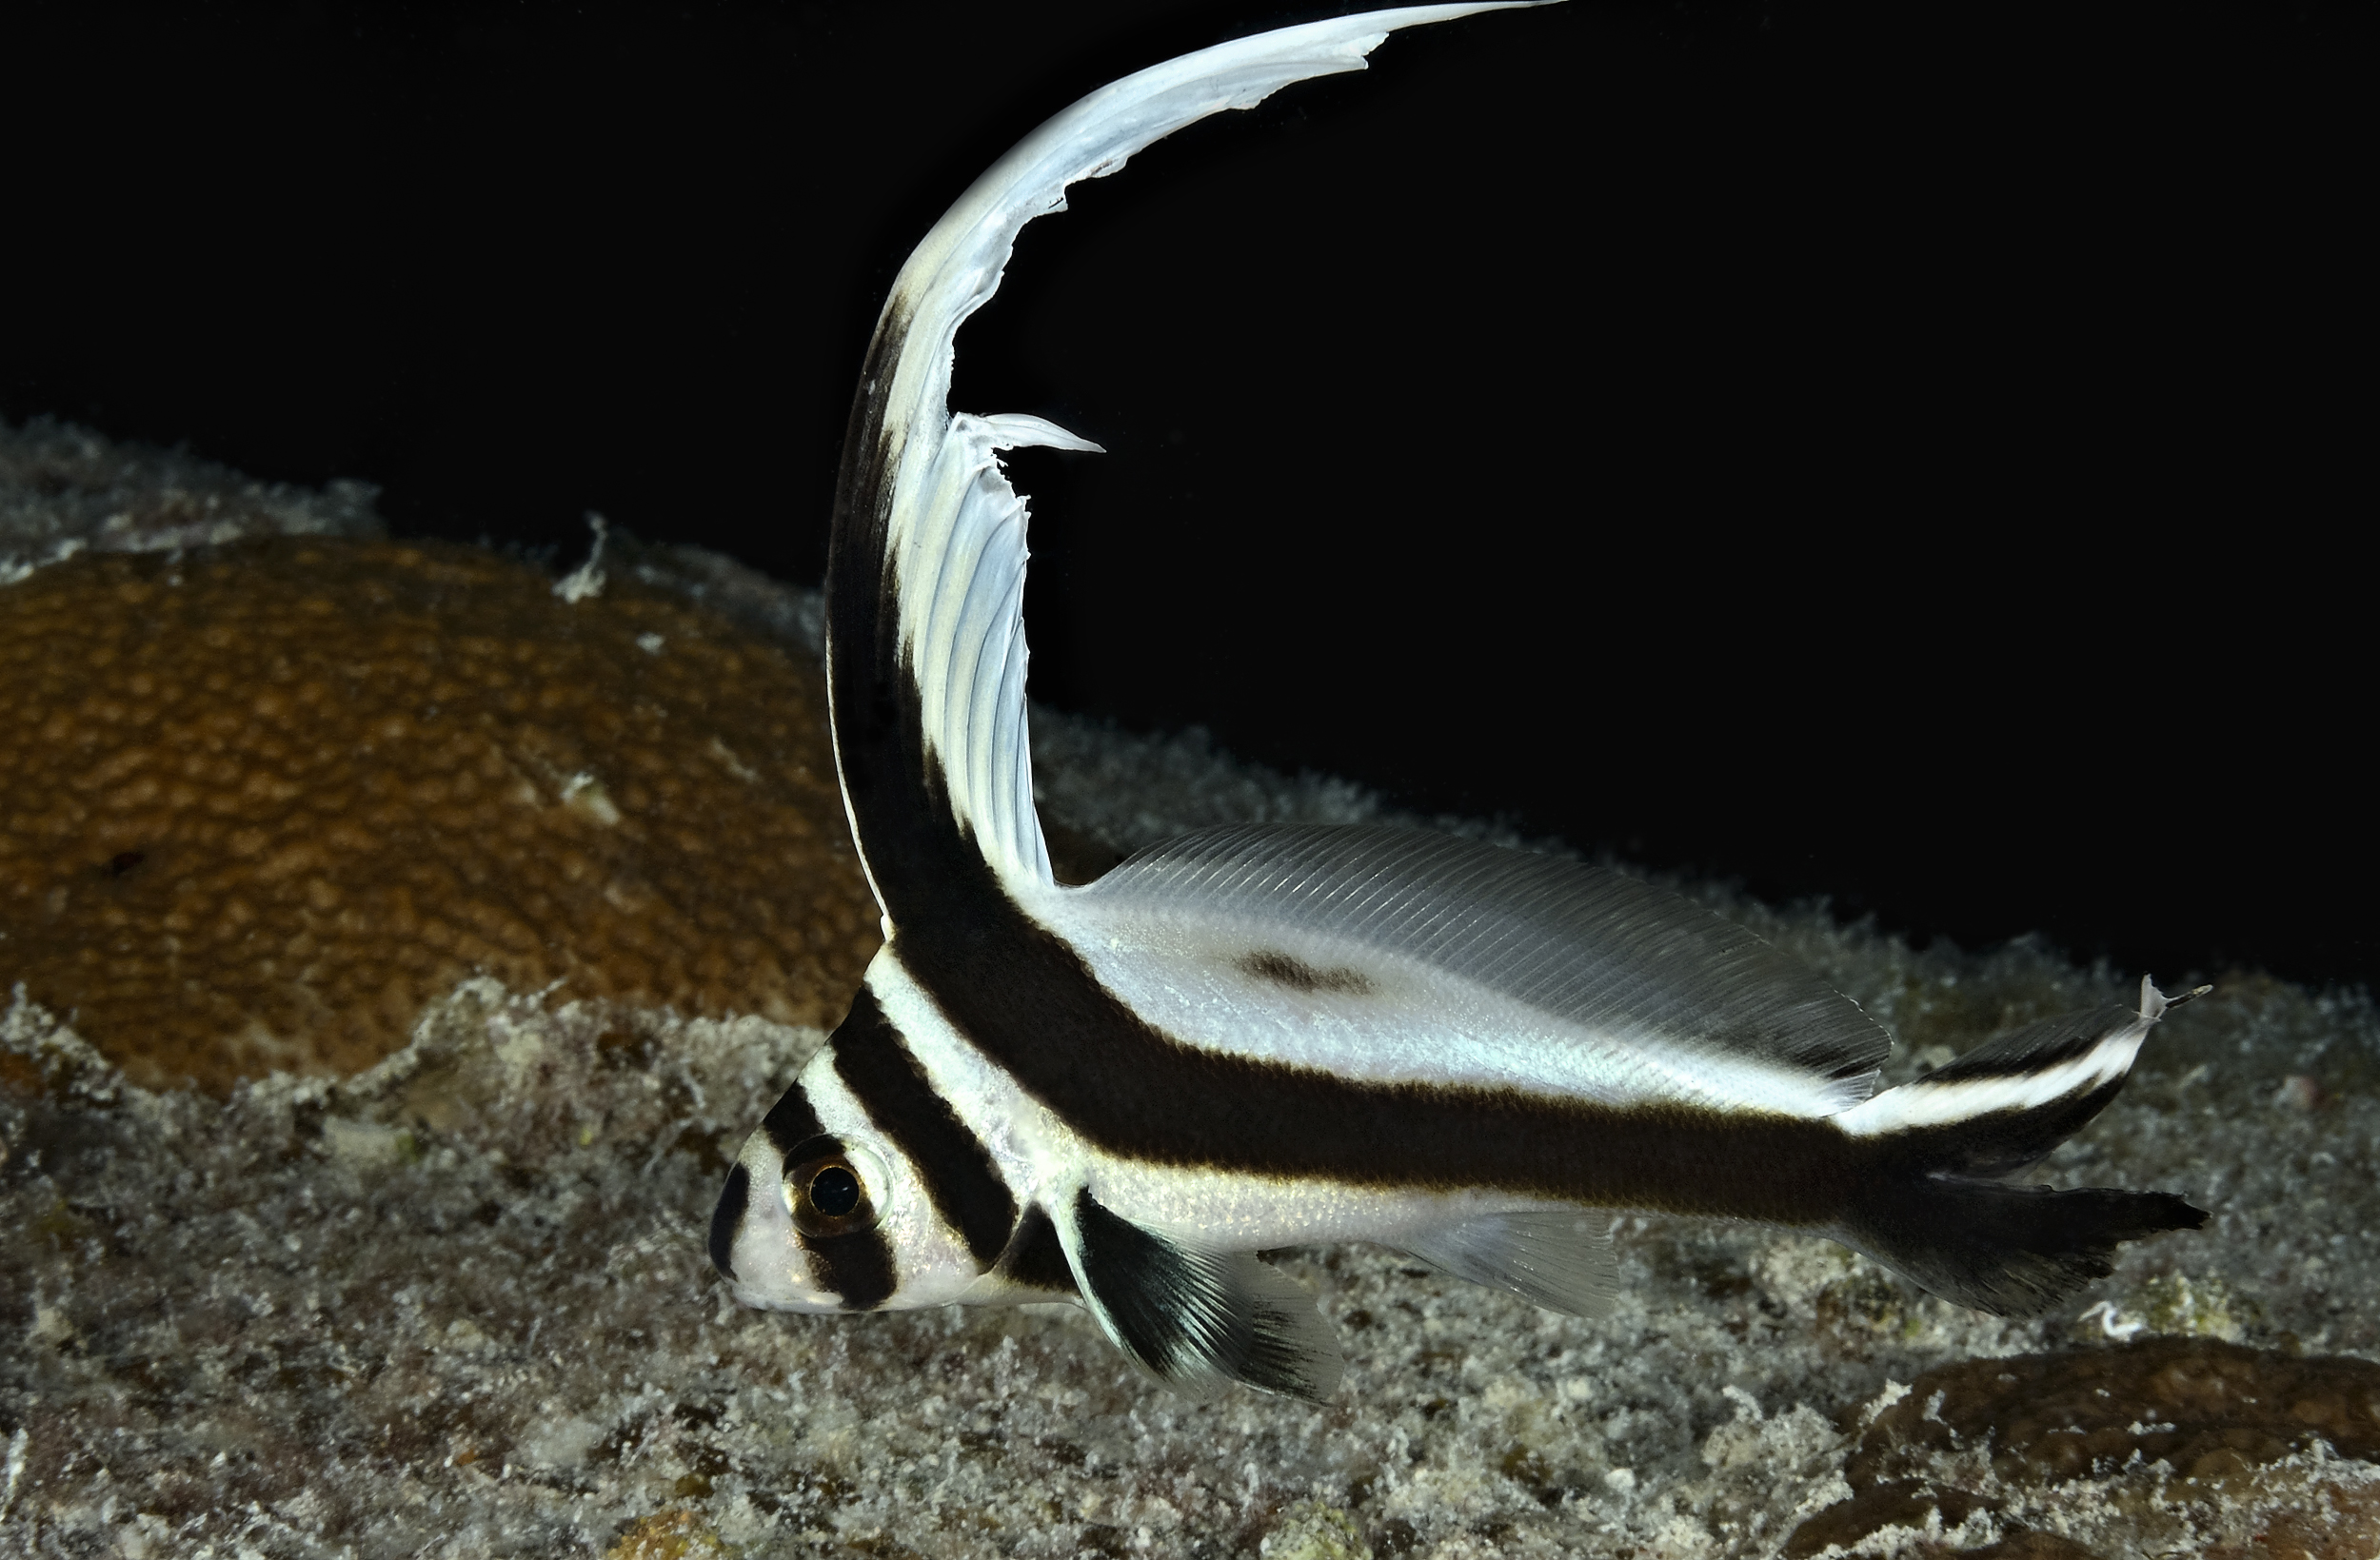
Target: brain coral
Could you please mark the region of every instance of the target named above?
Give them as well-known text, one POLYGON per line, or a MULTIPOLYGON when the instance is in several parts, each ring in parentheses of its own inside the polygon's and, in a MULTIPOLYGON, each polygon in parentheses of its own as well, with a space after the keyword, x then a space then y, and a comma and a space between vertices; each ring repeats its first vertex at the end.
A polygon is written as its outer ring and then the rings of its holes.
POLYGON ((837 1017, 878 935, 839 805, 816 667, 674 598, 630 585, 567 603, 536 570, 481 551, 446 545, 293 538, 190 555, 84 557, 0 591, 0 981, 60 1012, 137 1082, 220 1088, 266 1070, 354 1071, 402 1045, 422 1004, 477 972, 512 986, 714 1016, 744 1011, 811 1024, 837 1017))

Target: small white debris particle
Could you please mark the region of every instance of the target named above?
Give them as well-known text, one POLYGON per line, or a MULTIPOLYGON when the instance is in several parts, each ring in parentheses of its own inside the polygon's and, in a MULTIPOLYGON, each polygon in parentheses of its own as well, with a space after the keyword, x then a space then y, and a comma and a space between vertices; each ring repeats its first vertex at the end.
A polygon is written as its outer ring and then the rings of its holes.
POLYGON ((5 1488, 0 1488, 0 1518, 5 1518, 12 1506, 27 1465, 29 1432, 20 1426, 11 1436, 6 1461, 5 1488))
POLYGON ((62 1306, 48 1305, 36 1300, 33 1309, 33 1321, 30 1334, 36 1342, 53 1347, 62 1347, 73 1341, 77 1335, 77 1331, 62 1306))
POLYGON ((2292 1074, 2284 1078, 2272 1096, 2272 1104, 2278 1108, 2303 1113, 2311 1113, 2323 1103, 2324 1094, 2317 1080, 2306 1075, 2292 1074))
POLYGON ((1260 1542, 1259 1554, 1266 1560, 1368 1560, 1372 1552, 1345 1511, 1315 1500, 1298 1502, 1285 1510, 1275 1529, 1260 1542))
POLYGON ((565 602, 573 604, 601 595, 605 583, 605 575, 599 565, 607 528, 606 523, 600 514, 588 510, 585 517, 594 538, 587 560, 554 584, 553 593, 565 602))
POLYGON ((561 800, 564 805, 606 827, 618 824, 622 816, 601 781, 590 772, 581 771, 570 778, 562 790, 561 800))
POLYGON ((744 763, 736 754, 720 739, 714 736, 710 741, 710 748, 727 770, 739 780, 748 783, 758 782, 762 777, 744 763))
POLYGON ((323 1142, 334 1157, 357 1167, 394 1165, 408 1160, 417 1155, 417 1145, 411 1133, 400 1127, 327 1116, 323 1121, 323 1142))
POLYGON ((2076 1319, 2078 1325, 2097 1316, 2105 1336, 2121 1341, 2128 1341, 2146 1328, 2146 1321, 2139 1319, 2122 1319, 2112 1301, 2101 1300, 2083 1312, 2076 1319))
POLYGON ((1864 1426, 1871 1425, 1878 1416, 1911 1393, 1911 1388, 1906 1384, 1888 1378, 1882 1390, 1860 1410, 1860 1423, 1864 1426))
POLYGON ((566 1468, 580 1465, 604 1435, 603 1428, 584 1418, 565 1415, 551 1420, 531 1431, 522 1441, 521 1449, 533 1468, 566 1468))

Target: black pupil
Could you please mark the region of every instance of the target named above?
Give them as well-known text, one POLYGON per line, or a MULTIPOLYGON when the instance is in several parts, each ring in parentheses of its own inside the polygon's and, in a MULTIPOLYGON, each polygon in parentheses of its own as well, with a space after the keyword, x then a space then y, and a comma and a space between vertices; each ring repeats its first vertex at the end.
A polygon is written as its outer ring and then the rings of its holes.
POLYGON ((809 1184, 809 1195, 812 1205, 823 1214, 838 1217, 847 1214, 859 1206, 862 1195, 861 1183, 849 1169, 833 1165, 818 1173, 809 1184))

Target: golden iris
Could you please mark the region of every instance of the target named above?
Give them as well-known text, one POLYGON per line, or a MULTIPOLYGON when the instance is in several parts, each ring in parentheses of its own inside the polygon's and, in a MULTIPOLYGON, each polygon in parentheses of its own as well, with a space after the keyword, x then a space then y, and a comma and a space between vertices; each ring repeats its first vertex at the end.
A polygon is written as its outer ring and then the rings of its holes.
POLYGON ((880 1215, 876 1198, 871 1195, 868 1179, 840 1144, 828 1138, 804 1145, 789 1157, 783 1179, 785 1202, 796 1229, 805 1236, 823 1238, 862 1233, 874 1227, 880 1215))

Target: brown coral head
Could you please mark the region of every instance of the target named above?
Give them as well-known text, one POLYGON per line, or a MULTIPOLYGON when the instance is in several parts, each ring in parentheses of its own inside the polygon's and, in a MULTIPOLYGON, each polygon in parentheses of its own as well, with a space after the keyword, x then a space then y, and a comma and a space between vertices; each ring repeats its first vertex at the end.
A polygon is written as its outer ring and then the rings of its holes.
POLYGON ((597 599, 565 602, 537 570, 462 546, 307 539, 248 543, 188 556, 91 556, 42 570, 0 596, 0 970, 147 1086, 193 1081, 216 1090, 266 1070, 349 1072, 402 1046, 424 1005, 476 974, 521 990, 818 1024, 837 1014, 875 941, 874 916, 843 828, 815 665, 668 595, 617 583, 597 599))

